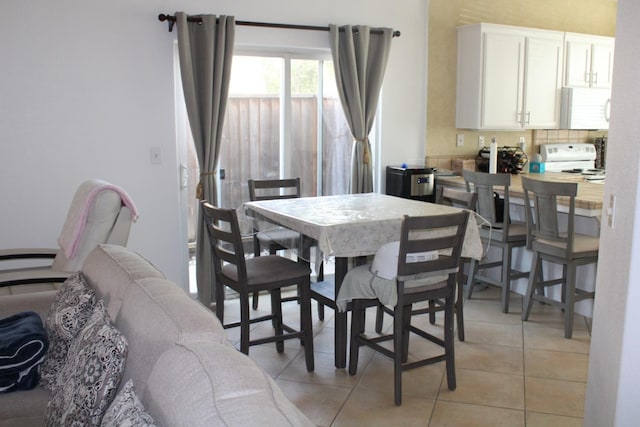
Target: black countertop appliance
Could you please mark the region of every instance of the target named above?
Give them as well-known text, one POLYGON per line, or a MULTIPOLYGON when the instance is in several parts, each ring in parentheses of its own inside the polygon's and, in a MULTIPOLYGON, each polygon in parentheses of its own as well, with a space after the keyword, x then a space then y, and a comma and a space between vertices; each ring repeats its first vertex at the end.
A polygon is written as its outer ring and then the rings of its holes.
POLYGON ((431 168, 406 166, 387 166, 386 173, 386 194, 405 198, 431 202, 435 202, 434 179, 434 170, 431 168))

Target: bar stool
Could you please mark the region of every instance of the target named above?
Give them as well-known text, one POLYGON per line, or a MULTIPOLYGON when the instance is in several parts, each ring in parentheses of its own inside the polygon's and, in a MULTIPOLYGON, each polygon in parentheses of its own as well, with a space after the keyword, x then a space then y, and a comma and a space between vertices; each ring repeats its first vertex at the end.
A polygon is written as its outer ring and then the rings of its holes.
POLYGON ((525 321, 529 318, 534 300, 557 306, 564 310, 565 324, 565 338, 572 338, 575 302, 595 297, 595 293, 576 288, 576 271, 578 266, 597 262, 599 250, 599 237, 575 233, 574 227, 575 217, 575 198, 577 191, 578 183, 551 182, 522 177, 526 215, 529 235, 529 245, 533 251, 532 267, 526 292, 522 320, 525 321), (564 265, 562 278, 544 280, 542 261, 564 265), (563 214, 558 212, 557 201, 558 197, 567 197, 569 202, 569 210, 566 229, 559 227, 564 221, 558 219, 563 214), (544 288, 562 284, 562 294, 560 302, 545 296, 544 288))
POLYGON ((503 173, 493 174, 463 170, 467 191, 474 191, 477 195, 477 213, 491 223, 491 227, 482 227, 479 232, 484 245, 500 248, 502 252, 502 260, 482 263, 476 260, 471 259, 467 285, 466 298, 470 299, 476 282, 484 283, 495 286, 501 287, 501 311, 508 314, 509 308, 511 281, 519 278, 528 277, 529 273, 516 270, 512 267, 512 254, 514 248, 526 246, 527 236, 526 224, 509 220, 509 188, 511 181, 511 175, 503 173), (487 275, 477 274, 482 270, 493 269, 501 266, 500 279, 497 280, 487 275), (504 194, 502 199, 497 197, 498 190, 504 194))

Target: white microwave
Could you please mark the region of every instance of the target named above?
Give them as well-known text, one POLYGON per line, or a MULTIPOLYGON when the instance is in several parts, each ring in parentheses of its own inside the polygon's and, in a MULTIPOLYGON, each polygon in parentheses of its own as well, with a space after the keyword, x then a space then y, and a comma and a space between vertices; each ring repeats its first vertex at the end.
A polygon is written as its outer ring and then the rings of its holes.
POLYGON ((609 125, 611 89, 589 88, 565 87, 562 90, 561 106, 560 129, 596 129, 601 130, 608 129, 609 125))

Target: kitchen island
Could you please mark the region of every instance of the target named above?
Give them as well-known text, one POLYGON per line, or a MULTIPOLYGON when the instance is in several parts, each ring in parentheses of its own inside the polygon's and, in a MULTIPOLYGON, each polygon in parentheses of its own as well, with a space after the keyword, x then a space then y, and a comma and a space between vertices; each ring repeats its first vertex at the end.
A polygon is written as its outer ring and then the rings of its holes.
MULTIPOLYGON (((526 174, 527 177, 549 181, 578 182, 578 193, 576 197, 576 209, 575 228, 577 233, 599 236, 604 193, 604 184, 589 182, 580 174, 547 172, 540 174, 526 174)), ((520 175, 511 175, 510 198, 510 219, 525 222, 524 211, 524 196, 520 175)), ((596 273, 595 263, 578 267, 576 284, 587 291, 595 289, 596 273)), ((530 271, 532 252, 524 247, 514 249, 513 260, 514 268, 521 271, 530 271)), ((436 181, 436 188, 448 187, 465 188, 465 180, 460 176, 437 176, 436 181)), ((576 313, 591 317, 593 309, 593 300, 584 300, 575 304, 576 313)), ((545 277, 560 277, 562 273, 562 267, 554 264, 543 263, 545 277)), ((527 287, 527 278, 513 281, 511 287, 511 291, 524 295, 527 287)), ((500 250, 495 248, 485 248, 487 261, 500 260, 500 250)), ((558 210, 562 213, 568 212, 568 200, 558 199, 558 210)), ((552 298, 560 298, 559 285, 550 290, 552 298)), ((499 277, 499 269, 488 270, 488 273, 499 277)), ((479 218, 478 223, 482 222, 479 218)))

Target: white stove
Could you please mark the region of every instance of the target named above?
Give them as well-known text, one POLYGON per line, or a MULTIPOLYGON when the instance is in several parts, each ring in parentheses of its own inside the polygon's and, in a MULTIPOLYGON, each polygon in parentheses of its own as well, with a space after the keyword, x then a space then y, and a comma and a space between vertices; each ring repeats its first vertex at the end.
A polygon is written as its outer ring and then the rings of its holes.
POLYGON ((564 172, 584 175, 586 181, 599 182, 604 182, 605 174, 604 169, 595 169, 596 150, 594 145, 586 143, 558 143, 541 145, 540 152, 542 160, 545 164, 545 170, 549 172, 564 172))

